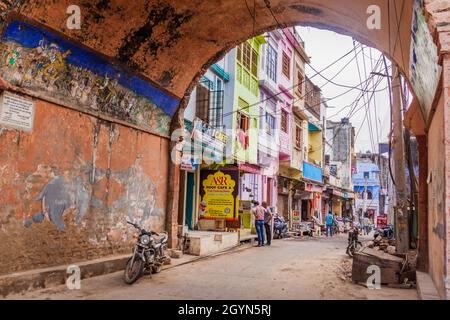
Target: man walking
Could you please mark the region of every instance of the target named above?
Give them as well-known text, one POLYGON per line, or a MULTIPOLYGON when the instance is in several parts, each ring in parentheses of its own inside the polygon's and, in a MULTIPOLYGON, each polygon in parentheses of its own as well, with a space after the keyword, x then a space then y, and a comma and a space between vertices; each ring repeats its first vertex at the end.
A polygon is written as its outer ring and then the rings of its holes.
POLYGON ((333 226, 334 218, 330 210, 326 216, 326 235, 327 239, 329 236, 329 234, 331 238, 333 234, 333 226))
POLYGON ((254 204, 255 206, 252 211, 255 218, 255 225, 257 233, 258 239, 258 246, 264 246, 264 215, 265 209, 261 206, 260 206, 259 202, 255 201, 254 204))
POLYGON ((268 246, 270 246, 272 237, 271 230, 272 214, 270 210, 268 209, 267 204, 266 202, 262 202, 262 206, 264 209, 264 225, 266 233, 267 243, 268 246))

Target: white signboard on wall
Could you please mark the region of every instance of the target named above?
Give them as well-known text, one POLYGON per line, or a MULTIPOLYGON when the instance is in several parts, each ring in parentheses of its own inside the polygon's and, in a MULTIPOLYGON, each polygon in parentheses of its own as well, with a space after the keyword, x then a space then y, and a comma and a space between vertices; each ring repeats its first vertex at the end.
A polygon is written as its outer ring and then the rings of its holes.
POLYGON ((10 92, 4 91, 0 98, 0 125, 4 125, 26 131, 32 131, 34 117, 35 105, 33 100, 10 92))

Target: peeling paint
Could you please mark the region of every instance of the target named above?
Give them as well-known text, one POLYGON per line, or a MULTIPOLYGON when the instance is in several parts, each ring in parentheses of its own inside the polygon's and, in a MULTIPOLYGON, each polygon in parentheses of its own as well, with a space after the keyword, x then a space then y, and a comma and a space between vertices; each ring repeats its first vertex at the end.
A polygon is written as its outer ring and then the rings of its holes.
POLYGON ((443 224, 439 223, 433 227, 433 233, 439 237, 439 239, 444 240, 445 240, 445 228, 443 224))
MULTIPOLYGON (((165 1, 157 1, 150 9, 144 24, 125 38, 123 45, 119 48, 117 58, 122 62, 130 64, 133 57, 143 44, 146 44, 145 53, 150 53, 155 59, 159 51, 172 46, 181 38, 181 33, 179 29, 183 24, 191 20, 193 13, 190 9, 179 13, 176 12, 175 8, 165 1), (158 27, 164 30, 162 34, 154 35, 154 30, 158 27)), ((133 68, 142 69, 137 65, 132 65, 133 68)))

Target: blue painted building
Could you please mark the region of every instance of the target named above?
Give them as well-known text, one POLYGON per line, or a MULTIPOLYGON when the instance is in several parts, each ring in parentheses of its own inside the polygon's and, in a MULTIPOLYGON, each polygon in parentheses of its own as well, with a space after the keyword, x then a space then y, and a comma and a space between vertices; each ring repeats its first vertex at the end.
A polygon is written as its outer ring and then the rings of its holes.
POLYGON ((357 171, 352 178, 354 186, 355 196, 356 199, 355 204, 356 213, 360 215, 367 212, 369 218, 376 219, 376 217, 379 213, 380 181, 380 171, 379 166, 370 159, 357 158, 357 171))

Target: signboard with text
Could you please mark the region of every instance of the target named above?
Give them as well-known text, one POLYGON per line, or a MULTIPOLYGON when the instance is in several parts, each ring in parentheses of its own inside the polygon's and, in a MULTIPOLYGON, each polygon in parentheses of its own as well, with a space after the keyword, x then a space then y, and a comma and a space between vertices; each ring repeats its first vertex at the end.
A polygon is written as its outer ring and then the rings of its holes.
POLYGON ((234 221, 238 220, 238 188, 239 174, 237 170, 224 171, 208 170, 202 170, 200 174, 201 187, 200 194, 200 219, 224 219, 230 221, 234 221))
POLYGON ((22 130, 26 131, 31 132, 33 127, 34 113, 35 108, 33 99, 28 98, 5 91, 0 99, 0 124, 22 130))

